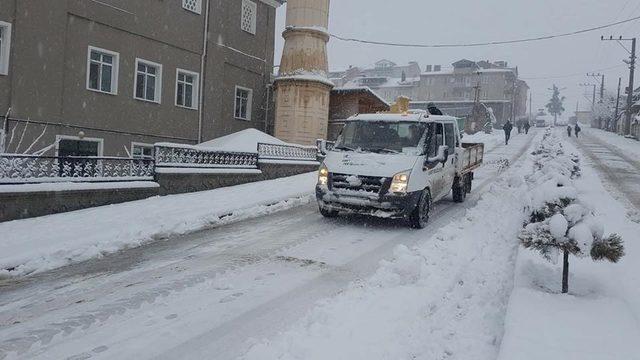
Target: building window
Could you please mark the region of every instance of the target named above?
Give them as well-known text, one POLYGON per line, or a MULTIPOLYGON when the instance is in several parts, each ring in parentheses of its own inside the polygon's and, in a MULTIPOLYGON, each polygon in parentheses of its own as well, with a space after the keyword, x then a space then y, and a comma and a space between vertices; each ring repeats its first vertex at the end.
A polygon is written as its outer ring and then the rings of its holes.
POLYGON ((248 0, 242 0, 241 28, 242 30, 255 35, 256 33, 257 4, 255 2, 248 0))
POLYGON ((187 10, 198 14, 201 14, 202 4, 202 0, 183 0, 182 3, 182 7, 187 10))
POLYGON ((154 146, 150 144, 138 143, 133 142, 132 145, 132 150, 131 155, 133 159, 139 159, 150 160, 154 159, 154 146))
POLYGON ((9 65, 11 42, 11 24, 6 22, 0 21, 0 75, 8 75, 9 69, 9 65))
POLYGON ((89 47, 88 53, 87 78, 87 89, 110 94, 117 94, 118 73, 119 61, 119 54, 115 52, 110 51, 93 47, 89 47))
POLYGON ((162 65, 144 60, 140 59, 136 59, 135 97, 136 99, 158 103, 160 103, 162 78, 162 65))
POLYGON ((236 86, 235 95, 235 118, 242 120, 251 120, 252 96, 252 90, 247 88, 236 86))
POLYGON ((199 74, 181 69, 177 69, 176 99, 176 106, 192 109, 198 109, 199 91, 199 74))

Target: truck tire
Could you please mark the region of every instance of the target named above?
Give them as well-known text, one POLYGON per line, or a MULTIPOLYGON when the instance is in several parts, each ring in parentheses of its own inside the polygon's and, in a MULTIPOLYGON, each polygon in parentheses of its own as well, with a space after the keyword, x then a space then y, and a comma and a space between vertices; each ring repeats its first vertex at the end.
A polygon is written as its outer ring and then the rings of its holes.
POLYGON ((471 193, 472 188, 472 184, 474 175, 473 173, 470 173, 466 175, 465 184, 466 182, 466 191, 467 193, 471 193))
POLYGON ((326 218, 334 218, 338 216, 339 214, 339 212, 334 210, 328 210, 322 207, 319 207, 319 210, 322 216, 326 218))
POLYGON ((457 176, 452 187, 453 198, 454 202, 461 203, 465 201, 467 193, 467 175, 463 175, 462 179, 457 176))
POLYGON ((432 202, 430 192, 427 188, 422 193, 419 201, 415 208, 408 218, 408 223, 411 228, 418 229, 424 229, 427 225, 429 218, 432 202))

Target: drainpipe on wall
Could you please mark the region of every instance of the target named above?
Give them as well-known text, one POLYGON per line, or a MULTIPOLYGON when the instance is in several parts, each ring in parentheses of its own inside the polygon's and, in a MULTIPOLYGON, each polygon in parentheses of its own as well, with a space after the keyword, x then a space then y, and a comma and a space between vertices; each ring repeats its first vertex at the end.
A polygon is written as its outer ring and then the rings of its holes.
POLYGON ((207 0, 206 3, 205 16, 205 20, 203 32, 203 52, 201 58, 199 93, 200 102, 199 100, 198 125, 198 143, 203 143, 203 127, 205 90, 206 65, 208 54, 209 25, 210 17, 210 0, 207 0))

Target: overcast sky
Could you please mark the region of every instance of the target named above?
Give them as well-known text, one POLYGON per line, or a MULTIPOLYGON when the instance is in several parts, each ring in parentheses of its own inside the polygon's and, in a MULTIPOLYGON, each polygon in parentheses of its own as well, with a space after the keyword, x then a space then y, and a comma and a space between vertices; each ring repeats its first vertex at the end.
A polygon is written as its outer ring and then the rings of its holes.
MULTIPOLYGON (((329 32, 342 36, 392 42, 427 43, 465 43, 504 40, 566 32, 640 16, 640 0, 479 0, 437 1, 413 0, 333 0, 331 4, 329 32)), ((618 77, 623 77, 623 87, 628 83, 628 70, 622 61, 630 55, 616 42, 600 42, 600 35, 619 35, 640 37, 640 20, 605 30, 560 39, 524 44, 469 48, 443 49, 419 49, 397 48, 341 42, 332 38, 329 45, 329 61, 331 70, 345 69, 350 65, 366 67, 383 58, 402 64, 416 60, 423 69, 429 64, 440 64, 447 66, 463 57, 472 60, 505 60, 512 66, 518 66, 521 78, 525 79, 532 88, 534 109, 543 106, 551 95, 548 90, 554 83, 563 89, 567 100, 565 108, 573 113, 578 100, 582 108, 590 108, 590 102, 583 96, 585 89, 578 87, 579 83, 596 81, 583 76, 588 72, 618 66, 617 68, 599 71, 607 76, 605 86, 612 91, 616 90, 618 77), (551 79, 529 79, 541 77, 559 77, 551 79)), ((278 11, 277 33, 284 29, 286 8, 282 6, 278 11)), ((279 63, 283 41, 281 37, 277 36, 275 64, 279 63)))

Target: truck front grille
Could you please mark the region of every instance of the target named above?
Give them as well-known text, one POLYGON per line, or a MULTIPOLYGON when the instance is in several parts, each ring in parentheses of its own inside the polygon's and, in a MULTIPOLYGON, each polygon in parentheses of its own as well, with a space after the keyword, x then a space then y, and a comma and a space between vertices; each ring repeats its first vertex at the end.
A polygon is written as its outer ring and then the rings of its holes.
POLYGON ((331 189, 335 191, 352 193, 353 195, 378 196, 384 193, 388 190, 389 184, 387 184, 388 180, 384 177, 360 176, 334 173, 331 177, 331 189))

